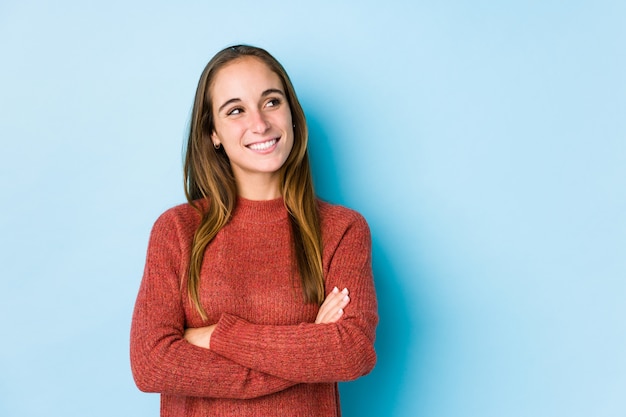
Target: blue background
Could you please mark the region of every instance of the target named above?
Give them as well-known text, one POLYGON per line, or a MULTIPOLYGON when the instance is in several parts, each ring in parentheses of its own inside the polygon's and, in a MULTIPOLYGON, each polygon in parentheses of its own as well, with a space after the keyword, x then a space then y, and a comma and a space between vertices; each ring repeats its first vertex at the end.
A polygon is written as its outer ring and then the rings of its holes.
POLYGON ((376 344, 380 361, 369 376, 341 386, 344 416, 626 416, 626 5, 620 1, 319 1, 313 2, 105 1, 13 1, 0 4, 0 182, 1 188, 0 247, 0 416, 158 416, 158 396, 140 393, 133 384, 128 361, 128 335, 133 304, 142 273, 147 240, 152 223, 163 210, 182 201, 182 149, 196 83, 207 60, 222 47, 241 42, 264 46, 286 66, 310 121, 312 158, 317 189, 323 198, 355 208, 369 220, 374 240, 374 262, 381 317, 376 344))

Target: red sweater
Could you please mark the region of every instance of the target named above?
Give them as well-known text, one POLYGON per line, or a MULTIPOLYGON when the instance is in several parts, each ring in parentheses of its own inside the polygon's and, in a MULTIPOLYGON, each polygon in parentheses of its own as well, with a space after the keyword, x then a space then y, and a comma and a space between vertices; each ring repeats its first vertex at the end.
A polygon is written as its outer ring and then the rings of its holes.
POLYGON ((336 287, 349 289, 351 299, 341 320, 332 324, 314 324, 318 306, 304 303, 299 276, 291 251, 289 218, 282 199, 267 201, 252 201, 239 198, 232 218, 206 249, 201 274, 200 299, 209 319, 204 323, 189 302, 184 281, 189 263, 191 240, 201 218, 189 204, 177 206, 165 212, 155 223, 150 238, 145 269, 133 315, 130 346, 132 371, 137 385, 142 391, 161 393, 161 415, 169 417, 208 416, 268 416, 327 417, 340 415, 337 381, 353 380, 371 371, 376 361, 373 345, 378 315, 371 266, 371 242, 369 229, 363 217, 352 210, 320 202, 320 213, 323 239, 323 260, 326 294, 336 287), (210 350, 191 345, 182 338, 185 328, 206 326, 215 322, 217 326, 212 336, 210 350))

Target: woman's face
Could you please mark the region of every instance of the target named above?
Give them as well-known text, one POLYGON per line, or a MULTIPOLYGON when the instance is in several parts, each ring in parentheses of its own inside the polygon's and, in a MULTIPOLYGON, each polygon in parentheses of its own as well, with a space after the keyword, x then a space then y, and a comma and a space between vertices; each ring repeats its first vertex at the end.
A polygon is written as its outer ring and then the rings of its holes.
POLYGON ((213 108, 214 128, 211 138, 215 145, 220 144, 229 158, 233 172, 239 186, 249 184, 258 184, 260 180, 278 184, 278 172, 288 158, 293 146, 294 137, 290 107, 280 78, 261 61, 254 57, 244 57, 227 64, 218 71, 210 87, 213 108))

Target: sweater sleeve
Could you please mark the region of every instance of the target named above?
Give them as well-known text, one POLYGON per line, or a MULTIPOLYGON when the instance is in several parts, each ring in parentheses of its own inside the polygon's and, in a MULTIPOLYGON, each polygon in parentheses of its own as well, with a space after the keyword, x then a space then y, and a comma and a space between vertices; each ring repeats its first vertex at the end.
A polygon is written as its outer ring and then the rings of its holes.
POLYGON ((371 268, 371 238, 367 223, 360 215, 356 215, 341 237, 332 256, 325 280, 327 294, 334 287, 349 289, 351 300, 339 322, 328 324, 303 323, 296 325, 263 325, 250 323, 232 314, 222 314, 211 339, 211 350, 245 367, 289 380, 309 383, 347 381, 355 379, 370 372, 377 360, 373 346, 378 319, 376 299, 371 268))
POLYGON ((258 371, 236 363, 211 351, 194 346, 184 340, 185 317, 180 288, 180 274, 186 264, 182 258, 183 237, 174 218, 166 212, 155 224, 151 234, 144 274, 136 302, 131 327, 130 354, 132 372, 138 388, 143 391, 175 395, 244 399, 257 397, 281 391, 296 383, 258 371))

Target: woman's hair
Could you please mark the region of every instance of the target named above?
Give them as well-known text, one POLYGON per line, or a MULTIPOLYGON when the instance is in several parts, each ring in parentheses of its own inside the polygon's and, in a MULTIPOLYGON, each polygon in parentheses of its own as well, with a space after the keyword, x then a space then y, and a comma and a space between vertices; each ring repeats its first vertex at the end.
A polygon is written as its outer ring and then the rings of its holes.
POLYGON ((211 140, 214 129, 214 116, 210 91, 217 72, 227 64, 244 57, 253 57, 265 63, 281 80, 291 112, 294 129, 294 143, 290 154, 279 172, 282 197, 290 218, 292 237, 292 249, 300 275, 305 302, 321 304, 324 298, 321 231, 316 199, 313 187, 307 149, 308 133, 305 116, 289 77, 280 63, 265 50, 253 46, 239 45, 226 48, 216 54, 205 67, 198 84, 191 117, 184 167, 185 192, 187 199, 202 215, 201 222, 193 237, 187 283, 187 291, 193 305, 203 319, 207 318, 199 298, 200 272, 206 247, 229 220, 236 204, 237 196, 236 184, 229 160, 223 148, 215 149, 211 140), (201 209, 197 200, 206 200, 206 209, 201 209))

